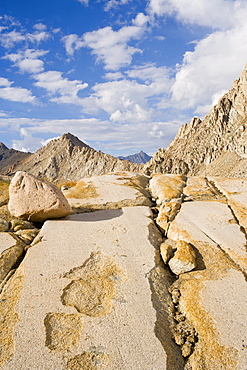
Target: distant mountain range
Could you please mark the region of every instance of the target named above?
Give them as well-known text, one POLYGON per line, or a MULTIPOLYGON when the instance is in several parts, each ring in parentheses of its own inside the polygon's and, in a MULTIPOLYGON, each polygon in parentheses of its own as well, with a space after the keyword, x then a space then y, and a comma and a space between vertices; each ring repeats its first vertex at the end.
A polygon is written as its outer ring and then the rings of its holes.
POLYGON ((141 171, 142 166, 126 160, 121 160, 105 153, 95 150, 70 133, 62 135, 59 139, 52 140, 45 146, 41 148, 35 153, 23 153, 12 149, 8 149, 5 145, 1 143, 0 152, 0 174, 5 175, 12 175, 17 171, 21 170, 57 183, 65 181, 76 181, 82 178, 120 171, 141 171))
POLYGON ((119 159, 126 160, 130 161, 134 163, 144 164, 149 161, 152 157, 146 154, 145 152, 141 151, 140 152, 135 154, 131 155, 125 157, 121 156, 118 157, 119 159))
POLYGON ((23 170, 57 183, 64 181, 76 181, 82 178, 118 171, 129 171, 140 172, 150 175, 154 173, 171 173, 184 174, 188 176, 206 176, 211 175, 229 177, 240 177, 247 178, 247 64, 241 77, 235 81, 232 88, 223 96, 202 121, 198 118, 193 118, 191 122, 182 126, 175 138, 166 149, 159 149, 151 159, 146 153, 142 152, 130 156, 117 158, 95 150, 70 133, 64 134, 58 139, 53 140, 33 154, 25 153, 12 149, 8 149, 4 144, 0 142, 0 175, 12 175, 19 170, 23 170))

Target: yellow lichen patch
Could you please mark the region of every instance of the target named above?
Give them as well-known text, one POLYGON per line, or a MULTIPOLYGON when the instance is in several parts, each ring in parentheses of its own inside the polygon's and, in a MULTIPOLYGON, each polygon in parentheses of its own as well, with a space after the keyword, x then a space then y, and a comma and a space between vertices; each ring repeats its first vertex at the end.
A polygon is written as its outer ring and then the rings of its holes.
POLYGON ((98 370, 102 369, 108 365, 109 361, 109 356, 104 353, 97 353, 89 352, 85 352, 81 354, 76 356, 68 361, 67 366, 67 370, 98 370))
POLYGON ((196 255, 191 244, 186 242, 187 241, 179 240, 176 245, 176 249, 177 249, 175 253, 174 258, 176 258, 182 261, 187 262, 194 263, 195 259, 196 259, 196 255))
POLYGON ((21 267, 19 268, 6 284, 0 296, 0 366, 2 366, 5 362, 9 360, 14 353, 14 328, 19 319, 19 317, 16 311, 16 307, 20 297, 22 287, 22 283, 24 278, 21 267))
POLYGON ((185 185, 186 178, 184 176, 180 175, 175 175, 168 174, 164 175, 159 175, 153 176, 151 180, 150 181, 150 189, 153 196, 158 199, 160 203, 181 197, 182 192, 185 185))
POLYGON ((76 344, 79 339, 82 328, 82 320, 79 314, 52 313, 51 313, 48 313, 45 318, 44 322, 46 330, 46 345, 49 349, 54 350, 70 350, 72 346, 76 344))
POLYGON ((7 205, 0 206, 0 212, 1 218, 6 219, 4 220, 9 221, 13 218, 10 213, 8 209, 8 205, 6 204, 7 205))
POLYGON ((61 299, 64 305, 73 306, 81 313, 91 316, 103 316, 111 312, 112 300, 116 293, 116 287, 117 283, 124 279, 126 275, 125 271, 117 266, 112 257, 106 255, 101 252, 94 252, 86 262, 81 266, 73 269, 63 276, 74 280, 64 289, 61 299))
POLYGON ((121 180, 125 180, 127 181, 123 184, 120 185, 131 187, 137 190, 144 195, 144 196, 149 197, 149 193, 146 188, 149 182, 149 178, 145 176, 141 175, 137 174, 139 175, 129 177, 125 177, 123 176, 118 179, 121 180))
POLYGON ((9 199, 9 183, 0 180, 0 206, 7 204, 9 199))
POLYGON ((209 200, 218 199, 219 196, 213 188, 208 185, 206 178, 202 177, 189 177, 187 181, 187 185, 184 189, 184 194, 185 196, 194 200, 209 200))
POLYGON ((85 199, 94 198, 99 196, 96 190, 96 187, 90 182, 78 181, 75 185, 67 190, 64 191, 64 196, 65 194, 66 198, 85 199))
POLYGON ((203 370, 207 369, 214 370, 236 370, 238 359, 238 353, 236 349, 222 345, 219 334, 212 317, 204 306, 202 297, 206 281, 222 279, 227 275, 229 269, 235 269, 235 265, 227 258, 223 251, 214 248, 205 243, 200 243, 194 242, 199 251, 203 256, 203 261, 205 264, 204 270, 194 271, 181 275, 174 285, 175 289, 178 289, 180 293, 179 304, 179 310, 182 313, 195 329, 198 335, 198 341, 195 345, 193 354, 190 356, 189 361, 192 370, 203 370), (211 258, 212 254, 215 258, 211 258))

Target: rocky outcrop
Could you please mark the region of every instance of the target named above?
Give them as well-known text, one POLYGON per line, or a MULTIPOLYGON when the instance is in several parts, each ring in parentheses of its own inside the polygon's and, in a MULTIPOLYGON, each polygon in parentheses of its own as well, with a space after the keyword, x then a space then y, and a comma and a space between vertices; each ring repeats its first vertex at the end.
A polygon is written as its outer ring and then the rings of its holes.
POLYGON ((44 180, 38 179, 27 173, 22 171, 18 171, 11 181, 9 188, 10 199, 8 205, 10 214, 17 218, 20 218, 26 220, 38 222, 42 222, 50 218, 58 218, 65 217, 72 213, 72 209, 69 205, 67 200, 59 189, 55 185, 51 184, 44 180))
POLYGON ((0 174, 4 174, 11 166, 23 160, 31 154, 29 153, 28 153, 20 151, 13 149, 9 149, 6 145, 1 142, 0 143, 0 174))
POLYGON ((66 181, 77 181, 86 177, 95 176, 107 173, 119 171, 140 171, 140 165, 116 158, 100 151, 98 152, 69 133, 63 135, 58 139, 53 140, 33 154, 29 155, 25 160, 11 167, 6 173, 12 175, 18 171, 25 171, 34 175, 35 176, 44 178, 51 182, 60 183, 66 181))
MULTIPOLYGON (((148 206, 143 205, 143 196, 149 197, 148 191, 140 184, 147 184, 148 180, 137 174, 119 174, 97 181, 93 179, 94 189, 92 198, 88 195, 87 203, 96 200, 97 204, 105 204, 105 209, 73 214, 62 220, 46 221, 40 233, 41 241, 29 248, 22 263, 4 287, 0 299, 5 305, 0 307, 4 323, 0 322, 0 340, 4 334, 5 341, 1 342, 3 350, 0 354, 0 363, 3 370, 17 369, 21 367, 43 369, 105 369, 109 370, 124 369, 166 369, 183 370, 184 361, 179 348, 173 340, 169 320, 173 321, 171 310, 172 302, 168 290, 172 282, 169 272, 164 269, 158 256, 157 249, 162 239, 152 220, 152 214, 148 206)), ((79 201, 83 200, 84 188, 67 189, 77 195, 79 201)))
POLYGON ((185 369, 199 370, 244 370, 247 358, 246 349, 247 338, 246 331, 246 314, 242 309, 247 302, 246 283, 247 264, 245 211, 246 207, 247 180, 234 179, 187 177, 185 186, 181 189, 179 195, 177 185, 181 180, 181 175, 177 175, 177 182, 171 180, 170 186, 174 188, 174 193, 167 186, 171 175, 156 175, 150 183, 150 190, 153 195, 158 198, 158 218, 169 199, 175 194, 180 197, 181 201, 180 207, 172 218, 168 218, 166 229, 162 234, 167 237, 160 247, 160 252, 165 264, 169 265, 171 272, 178 276, 169 289, 174 306, 173 314, 176 323, 173 327, 174 338, 176 343, 181 346, 182 354, 187 360, 185 369), (157 192, 157 182, 164 183, 163 191, 157 192))
POLYGON ((246 177, 247 157, 247 148, 246 144, 247 138, 247 64, 241 76, 237 81, 235 81, 231 90, 225 94, 202 121, 198 118, 193 118, 191 122, 182 126, 176 136, 167 149, 160 149, 145 166, 145 172, 148 174, 160 172, 163 173, 173 173, 189 175, 208 174, 218 175, 219 164, 225 161, 222 175, 232 177, 246 177), (217 160, 218 165, 213 163, 217 160))
MULTIPOLYGON (((62 370, 87 369, 190 370, 245 370, 247 357, 247 299, 246 202, 247 180, 212 177, 189 177, 171 174, 154 175, 151 179, 141 174, 127 172, 82 179, 78 182, 61 184, 62 190, 73 208, 74 213, 63 219, 45 221, 37 238, 23 248, 25 256, 22 262, 18 261, 10 269, 0 287, 0 367, 4 370, 14 370, 22 368, 62 370), (166 215, 166 227, 161 221, 166 215)), ((8 231, 0 233, 3 256, 14 246, 20 230, 31 230, 32 224, 26 221, 11 220, 8 231)), ((3 227, 7 224, 4 218, 3 227)))

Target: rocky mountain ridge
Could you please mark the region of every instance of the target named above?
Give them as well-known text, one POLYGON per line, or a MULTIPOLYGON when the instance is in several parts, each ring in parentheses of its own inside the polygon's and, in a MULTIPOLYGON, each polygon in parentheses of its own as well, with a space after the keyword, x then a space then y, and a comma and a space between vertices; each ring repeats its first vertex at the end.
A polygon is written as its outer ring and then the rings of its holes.
POLYGON ((30 153, 27 153, 13 149, 9 149, 4 143, 0 142, 0 163, 1 173, 8 171, 9 167, 10 167, 22 160, 30 155, 30 153))
POLYGON ((60 183, 63 181, 76 181, 82 178, 117 171, 136 171, 140 170, 140 165, 113 157, 100 151, 95 150, 70 133, 66 133, 59 138, 51 141, 45 146, 40 149, 35 153, 28 156, 22 161, 14 165, 7 170, 4 174, 11 175, 20 170, 28 172, 36 176, 44 178, 52 182, 60 183))
POLYGON ((147 155, 145 152, 141 151, 140 152, 135 154, 124 157, 123 156, 117 157, 120 159, 124 160, 128 160, 134 163, 144 164, 150 160, 151 158, 151 156, 147 155))
POLYGON ((247 64, 241 76, 237 81, 235 81, 232 87, 218 102, 211 110, 202 121, 198 118, 193 118, 190 123, 182 126, 175 138, 166 149, 159 149, 149 162, 145 166, 145 172, 149 174, 157 172, 168 173, 177 173, 189 175, 208 174, 219 175, 218 169, 220 166, 225 176, 234 177, 247 177, 247 79, 247 64))

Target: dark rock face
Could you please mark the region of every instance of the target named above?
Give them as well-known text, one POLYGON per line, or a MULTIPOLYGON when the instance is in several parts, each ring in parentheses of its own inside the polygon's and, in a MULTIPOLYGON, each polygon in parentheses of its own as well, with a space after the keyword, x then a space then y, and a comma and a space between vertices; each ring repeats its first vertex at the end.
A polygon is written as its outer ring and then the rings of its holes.
POLYGON ((198 118, 193 118, 191 122, 182 126, 177 135, 166 150, 160 149, 145 166, 145 172, 148 174, 160 172, 165 173, 177 173, 189 175, 206 174, 217 174, 217 170, 214 165, 214 161, 222 162, 220 158, 227 155, 231 158, 231 168, 229 168, 225 162, 224 171, 224 175, 232 177, 246 177, 247 154, 247 65, 240 78, 234 82, 232 89, 227 92, 211 110, 207 116, 202 121, 198 118), (239 161, 241 161, 241 166, 243 170, 239 168, 239 161), (234 172, 233 168, 237 166, 238 167, 234 172))
POLYGON ((141 151, 140 152, 133 155, 131 155, 124 157, 122 156, 118 157, 119 159, 126 160, 130 161, 134 163, 144 164, 150 160, 151 158, 151 156, 147 155, 145 152, 141 151))

